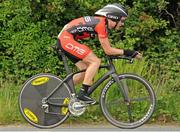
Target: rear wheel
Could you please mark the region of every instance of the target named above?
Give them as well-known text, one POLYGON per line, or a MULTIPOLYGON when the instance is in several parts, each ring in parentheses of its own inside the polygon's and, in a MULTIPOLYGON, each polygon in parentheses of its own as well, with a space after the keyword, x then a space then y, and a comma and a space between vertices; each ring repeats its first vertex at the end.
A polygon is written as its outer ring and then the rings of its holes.
POLYGON ((147 81, 141 77, 138 76, 134 74, 121 74, 123 75, 119 75, 119 80, 121 84, 121 88, 118 87, 116 83, 113 79, 108 82, 102 91, 100 101, 101 108, 104 115, 109 122, 114 125, 118 127, 127 129, 134 128, 138 127, 142 125, 147 121, 149 120, 153 113, 155 108, 155 101, 156 103, 155 95, 153 90, 147 81), (121 89, 125 89, 129 99, 125 101, 124 97, 123 90, 121 89))
POLYGON ((50 128, 55 127, 59 125, 65 121, 68 117, 69 116, 68 105, 70 98, 71 92, 67 85, 64 83, 59 87, 57 91, 55 91, 49 99, 46 99, 47 96, 61 84, 62 80, 55 76, 50 74, 38 74, 34 76, 27 80, 23 86, 19 96, 19 105, 20 111, 25 120, 29 122, 32 125, 39 128, 50 128))

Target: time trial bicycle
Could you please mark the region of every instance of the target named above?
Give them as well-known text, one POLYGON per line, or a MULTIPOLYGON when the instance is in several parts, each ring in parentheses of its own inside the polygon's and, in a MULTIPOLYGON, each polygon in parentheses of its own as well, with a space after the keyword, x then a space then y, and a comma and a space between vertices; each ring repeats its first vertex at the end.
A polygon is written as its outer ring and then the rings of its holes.
POLYGON ((57 126, 63 123, 70 115, 75 116, 79 116, 83 114, 88 106, 93 105, 99 105, 105 118, 113 125, 117 127, 126 129, 130 129, 138 127, 142 125, 149 120, 153 113, 155 109, 156 99, 153 89, 149 83, 143 78, 135 74, 129 73, 118 74, 114 65, 113 60, 121 59, 131 61, 129 62, 133 63, 133 58, 126 57, 122 56, 107 56, 106 54, 107 64, 99 67, 101 68, 99 69, 106 68, 108 71, 94 83, 88 91, 88 95, 91 95, 99 85, 106 80, 109 79, 103 88, 100 94, 99 98, 99 102, 91 104, 87 104, 86 102, 82 101, 77 98, 77 93, 73 83, 73 75, 86 71, 84 70, 73 72, 69 68, 65 54, 61 49, 56 46, 52 46, 57 53, 59 59, 63 60, 64 67, 68 75, 63 79, 62 79, 57 76, 47 73, 43 73, 35 75, 28 79, 24 84, 20 92, 19 97, 19 108, 21 113, 25 120, 35 127, 42 128, 52 128, 57 126))

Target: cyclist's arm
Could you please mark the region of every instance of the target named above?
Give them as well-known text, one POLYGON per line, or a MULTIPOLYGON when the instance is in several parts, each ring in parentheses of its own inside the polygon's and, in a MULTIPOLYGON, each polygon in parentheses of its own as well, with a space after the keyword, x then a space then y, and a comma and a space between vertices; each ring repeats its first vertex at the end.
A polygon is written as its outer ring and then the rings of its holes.
POLYGON ((136 54, 133 58, 135 57, 137 59, 141 59, 142 58, 142 54, 136 51, 129 50, 126 50, 126 54, 125 51, 123 49, 119 49, 111 47, 110 44, 108 37, 103 38, 99 37, 99 40, 103 49, 105 53, 105 54, 110 55, 123 55, 128 56, 133 56, 134 53, 136 53, 136 54), (127 55, 127 51, 128 51, 128 54, 131 54, 129 55, 127 55))
POLYGON ((124 54, 124 50, 123 49, 119 49, 111 47, 108 37, 103 38, 99 37, 99 40, 103 49, 105 53, 105 54, 110 55, 123 55, 124 54))

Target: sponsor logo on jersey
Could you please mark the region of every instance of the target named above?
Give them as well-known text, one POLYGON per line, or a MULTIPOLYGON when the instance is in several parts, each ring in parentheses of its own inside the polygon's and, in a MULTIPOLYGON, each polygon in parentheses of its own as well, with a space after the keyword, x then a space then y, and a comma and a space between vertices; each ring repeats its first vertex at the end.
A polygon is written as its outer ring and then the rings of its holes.
POLYGON ((78 33, 85 32, 94 32, 94 31, 93 27, 85 26, 79 26, 69 32, 73 33, 72 34, 77 33, 80 32, 78 33))
POLYGON ((85 22, 91 22, 91 17, 89 16, 85 16, 84 18, 85 22))
POLYGON ((78 32, 89 32, 87 31, 91 32, 94 31, 92 27, 82 26, 84 27, 77 27, 78 32))
POLYGON ((72 51, 78 53, 76 54, 83 55, 85 52, 85 50, 80 48, 80 47, 72 45, 74 44, 69 43, 65 45, 66 48, 72 51))

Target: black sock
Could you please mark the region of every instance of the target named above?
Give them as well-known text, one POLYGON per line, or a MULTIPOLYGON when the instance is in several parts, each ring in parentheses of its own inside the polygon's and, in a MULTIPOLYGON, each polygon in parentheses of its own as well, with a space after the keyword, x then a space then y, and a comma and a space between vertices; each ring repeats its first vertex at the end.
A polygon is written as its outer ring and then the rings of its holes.
POLYGON ((89 89, 90 85, 82 84, 82 89, 86 94, 88 91, 88 87, 89 89))

